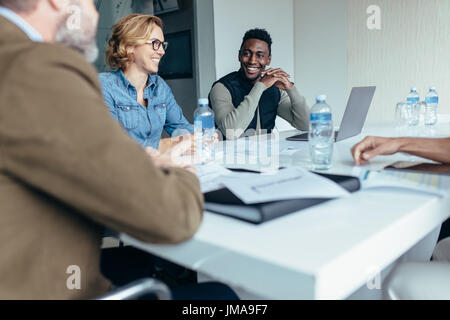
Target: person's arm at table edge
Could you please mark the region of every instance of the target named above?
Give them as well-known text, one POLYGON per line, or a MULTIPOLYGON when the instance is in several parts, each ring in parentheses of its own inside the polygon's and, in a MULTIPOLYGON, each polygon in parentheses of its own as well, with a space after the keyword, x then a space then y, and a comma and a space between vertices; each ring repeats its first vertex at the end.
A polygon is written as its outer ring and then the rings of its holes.
POLYGON ((304 97, 300 95, 295 85, 289 89, 285 91, 281 89, 281 97, 278 109, 278 115, 290 123, 294 127, 299 130, 303 131, 307 131, 309 128, 309 108, 304 97))
POLYGON ((407 137, 395 138, 391 138, 375 137, 369 136, 353 147, 351 151, 356 164, 358 165, 362 162, 366 162, 379 155, 391 155, 398 152, 402 152, 443 163, 450 163, 450 138, 411 138, 407 137))
POLYGON ((234 107, 231 95, 227 88, 221 83, 216 83, 211 90, 210 95, 211 106, 215 114, 215 121, 219 128, 228 140, 237 139, 239 137, 234 130, 240 130, 245 131, 251 122, 253 118, 262 94, 267 88, 263 83, 257 82, 249 93, 240 104, 237 108, 234 107))
POLYGON ((396 138, 399 144, 399 152, 404 152, 413 155, 425 158, 439 162, 444 163, 450 163, 450 138, 396 138))

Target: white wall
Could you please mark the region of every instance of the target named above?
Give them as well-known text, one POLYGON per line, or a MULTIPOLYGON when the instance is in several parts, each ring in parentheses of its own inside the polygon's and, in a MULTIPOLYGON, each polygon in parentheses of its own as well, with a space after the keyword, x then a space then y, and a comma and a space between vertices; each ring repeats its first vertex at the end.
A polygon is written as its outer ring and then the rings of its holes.
POLYGON ((231 72, 239 70, 238 53, 244 34, 248 30, 257 27, 266 29, 270 34, 273 40, 272 51, 272 67, 280 67, 294 77, 294 57, 293 14, 292 9, 294 0, 213 0, 214 8, 214 20, 215 40, 216 80, 231 72))
POLYGON ((334 124, 339 125, 345 109, 347 100, 347 82, 346 75, 347 69, 346 51, 347 24, 347 0, 294 0, 294 19, 295 63, 296 85, 300 92, 305 96, 310 107, 315 103, 315 96, 322 93, 327 95, 329 103, 333 111, 334 124))
POLYGON ((436 86, 440 97, 440 108, 439 113, 450 113, 450 0, 349 0, 348 49, 348 86, 373 84, 377 86, 377 90, 372 107, 369 113, 369 121, 392 120, 396 103, 404 99, 412 86, 417 87, 422 99, 431 85, 436 86), (368 16, 365 11, 369 5, 378 5, 381 10, 381 30, 368 30, 366 22, 368 16))

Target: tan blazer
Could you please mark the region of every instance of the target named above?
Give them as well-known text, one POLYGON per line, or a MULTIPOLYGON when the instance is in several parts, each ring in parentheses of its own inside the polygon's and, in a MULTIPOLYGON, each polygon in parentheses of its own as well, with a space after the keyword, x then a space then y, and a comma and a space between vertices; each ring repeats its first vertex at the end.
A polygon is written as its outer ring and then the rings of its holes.
POLYGON ((198 181, 194 175, 182 169, 161 170, 155 167, 141 147, 130 138, 112 118, 103 102, 96 71, 79 53, 63 46, 33 42, 14 24, 0 16, 0 299, 81 299, 94 297, 106 292, 111 285, 101 275, 99 269, 100 245, 104 226, 126 233, 143 240, 155 243, 176 243, 189 238, 195 233, 202 219, 203 200, 198 181), (73 288, 75 271, 70 266, 80 267, 81 289, 73 288))

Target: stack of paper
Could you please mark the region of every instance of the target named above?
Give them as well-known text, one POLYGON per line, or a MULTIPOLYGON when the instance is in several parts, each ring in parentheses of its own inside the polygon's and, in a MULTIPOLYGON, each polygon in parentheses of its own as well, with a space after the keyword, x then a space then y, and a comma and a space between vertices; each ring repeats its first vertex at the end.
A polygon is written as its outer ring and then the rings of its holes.
POLYGON ((222 176, 226 176, 232 174, 233 172, 214 162, 210 162, 202 165, 197 165, 197 176, 200 182, 201 188, 202 193, 204 193, 220 189, 224 187, 221 181, 222 176))
POLYGON ((441 175, 433 173, 416 172, 397 170, 372 171, 359 168, 355 168, 354 174, 359 176, 363 189, 371 188, 392 187, 413 190, 434 194, 441 196, 448 194, 450 191, 450 177, 445 175, 441 175))
POLYGON ((251 204, 282 200, 297 199, 312 199, 335 198, 349 195, 349 192, 334 182, 301 168, 295 167, 280 170, 276 173, 268 174, 233 172, 218 165, 213 163, 199 168, 198 176, 202 187, 203 192, 213 191, 225 187, 246 204, 251 204))

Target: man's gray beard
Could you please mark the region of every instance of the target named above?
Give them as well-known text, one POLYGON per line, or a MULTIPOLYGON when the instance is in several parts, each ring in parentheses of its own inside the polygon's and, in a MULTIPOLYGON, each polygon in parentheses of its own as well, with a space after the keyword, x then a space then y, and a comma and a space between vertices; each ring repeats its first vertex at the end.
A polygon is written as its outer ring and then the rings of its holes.
POLYGON ((97 59, 99 54, 99 50, 97 46, 95 36, 96 30, 87 30, 83 29, 83 25, 85 27, 97 28, 91 21, 86 21, 87 19, 86 15, 82 13, 81 27, 78 29, 70 30, 68 26, 67 22, 69 18, 65 19, 58 30, 55 38, 55 42, 60 43, 81 52, 90 63, 94 63, 97 59))

